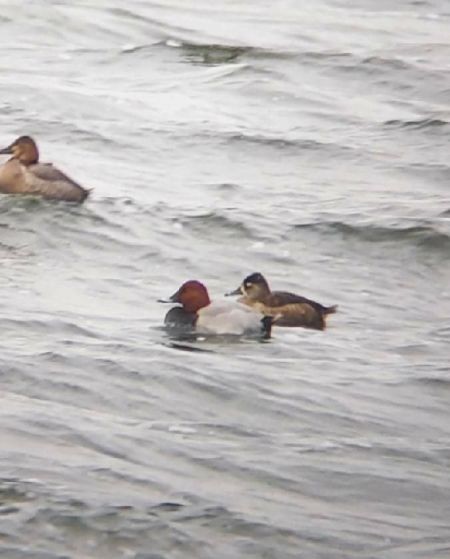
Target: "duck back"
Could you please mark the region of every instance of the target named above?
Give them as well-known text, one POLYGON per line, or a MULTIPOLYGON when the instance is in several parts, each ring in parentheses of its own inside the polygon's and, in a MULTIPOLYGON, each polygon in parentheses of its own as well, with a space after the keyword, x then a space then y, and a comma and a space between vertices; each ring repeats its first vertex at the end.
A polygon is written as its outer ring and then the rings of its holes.
POLYGON ((261 300, 256 300, 246 296, 239 298, 239 302, 247 305, 265 315, 269 315, 274 317, 273 323, 277 326, 292 327, 300 326, 313 329, 322 330, 326 329, 326 315, 336 312, 337 306, 325 307, 319 303, 305 297, 288 292, 280 291, 274 291, 261 300))
POLYGON ((306 304, 312 307, 313 309, 322 314, 326 313, 327 307, 324 306, 317 302, 307 298, 290 292, 278 291, 273 291, 267 299, 267 303, 276 307, 285 305, 302 304, 306 304))
POLYGON ((24 172, 26 177, 26 181, 30 188, 30 193, 40 195, 47 199, 52 199, 76 202, 83 202, 90 192, 85 189, 51 164, 37 163, 24 168, 24 172))

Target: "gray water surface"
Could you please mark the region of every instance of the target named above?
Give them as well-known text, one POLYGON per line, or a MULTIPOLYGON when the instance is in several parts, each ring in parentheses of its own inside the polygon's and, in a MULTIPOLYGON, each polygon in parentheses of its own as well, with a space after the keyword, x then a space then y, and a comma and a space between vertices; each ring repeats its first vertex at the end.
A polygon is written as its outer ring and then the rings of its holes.
POLYGON ((450 382, 449 378, 450 298, 450 7, 447 1, 236 1, 43 0, 0 3, 1 148, 23 133, 35 136, 43 156, 94 192, 83 207, 5 195, 0 198, 2 332, 0 362, 0 555, 6 559, 216 559, 221 558, 312 559, 447 559, 450 555, 450 382), (270 342, 171 339, 161 327, 166 308, 159 303, 188 278, 205 281, 214 299, 235 288, 248 273, 262 271, 276 289, 291 290, 339 309, 326 332, 275 328, 270 342))

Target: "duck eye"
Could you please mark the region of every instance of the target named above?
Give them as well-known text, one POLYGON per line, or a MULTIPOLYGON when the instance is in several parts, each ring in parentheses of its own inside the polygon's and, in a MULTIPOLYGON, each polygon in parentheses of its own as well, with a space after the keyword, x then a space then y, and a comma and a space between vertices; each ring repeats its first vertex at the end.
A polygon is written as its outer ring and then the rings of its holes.
POLYGON ((245 285, 246 288, 248 288, 252 286, 252 283, 250 282, 246 282, 245 285))

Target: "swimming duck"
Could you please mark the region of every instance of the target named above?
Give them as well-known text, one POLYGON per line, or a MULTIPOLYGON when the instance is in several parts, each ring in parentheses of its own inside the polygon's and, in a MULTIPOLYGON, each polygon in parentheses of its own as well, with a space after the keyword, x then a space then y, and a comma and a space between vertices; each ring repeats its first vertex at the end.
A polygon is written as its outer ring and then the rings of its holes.
POLYGON ((188 331, 193 331, 204 334, 235 335, 256 335, 266 338, 270 338, 272 319, 269 315, 262 317, 260 313, 236 303, 231 303, 224 301, 211 303, 207 288, 200 282, 195 280, 186 281, 167 301, 160 301, 180 303, 181 307, 175 307, 169 310, 164 320, 166 327, 188 331))
POLYGON ((326 316, 336 312, 337 306, 326 307, 316 302, 306 298, 289 292, 277 291, 271 291, 268 283, 262 274, 258 273, 253 273, 245 278, 240 286, 235 290, 226 295, 243 295, 237 301, 258 310, 265 315, 270 315, 274 317, 273 321, 273 325, 290 327, 299 326, 315 329, 322 330, 326 329, 326 316))
POLYGON ((89 194, 89 192, 49 163, 39 163, 39 152, 35 142, 30 136, 21 136, 6 148, 0 150, 0 154, 13 154, 7 162, 0 166, 0 192, 11 194, 22 194, 42 196, 43 198, 82 203, 89 194))

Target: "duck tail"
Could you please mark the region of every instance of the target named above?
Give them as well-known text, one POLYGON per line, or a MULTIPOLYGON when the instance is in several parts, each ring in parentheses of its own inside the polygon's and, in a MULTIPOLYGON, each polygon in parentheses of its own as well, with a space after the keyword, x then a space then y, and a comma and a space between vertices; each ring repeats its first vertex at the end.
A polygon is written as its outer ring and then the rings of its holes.
POLYGON ((336 313, 338 309, 338 305, 332 305, 334 306, 325 307, 324 313, 325 315, 332 314, 336 313))
POLYGON ((268 315, 263 317, 261 320, 262 326, 262 330, 264 339, 268 339, 271 337, 271 333, 273 321, 273 317, 268 315))

